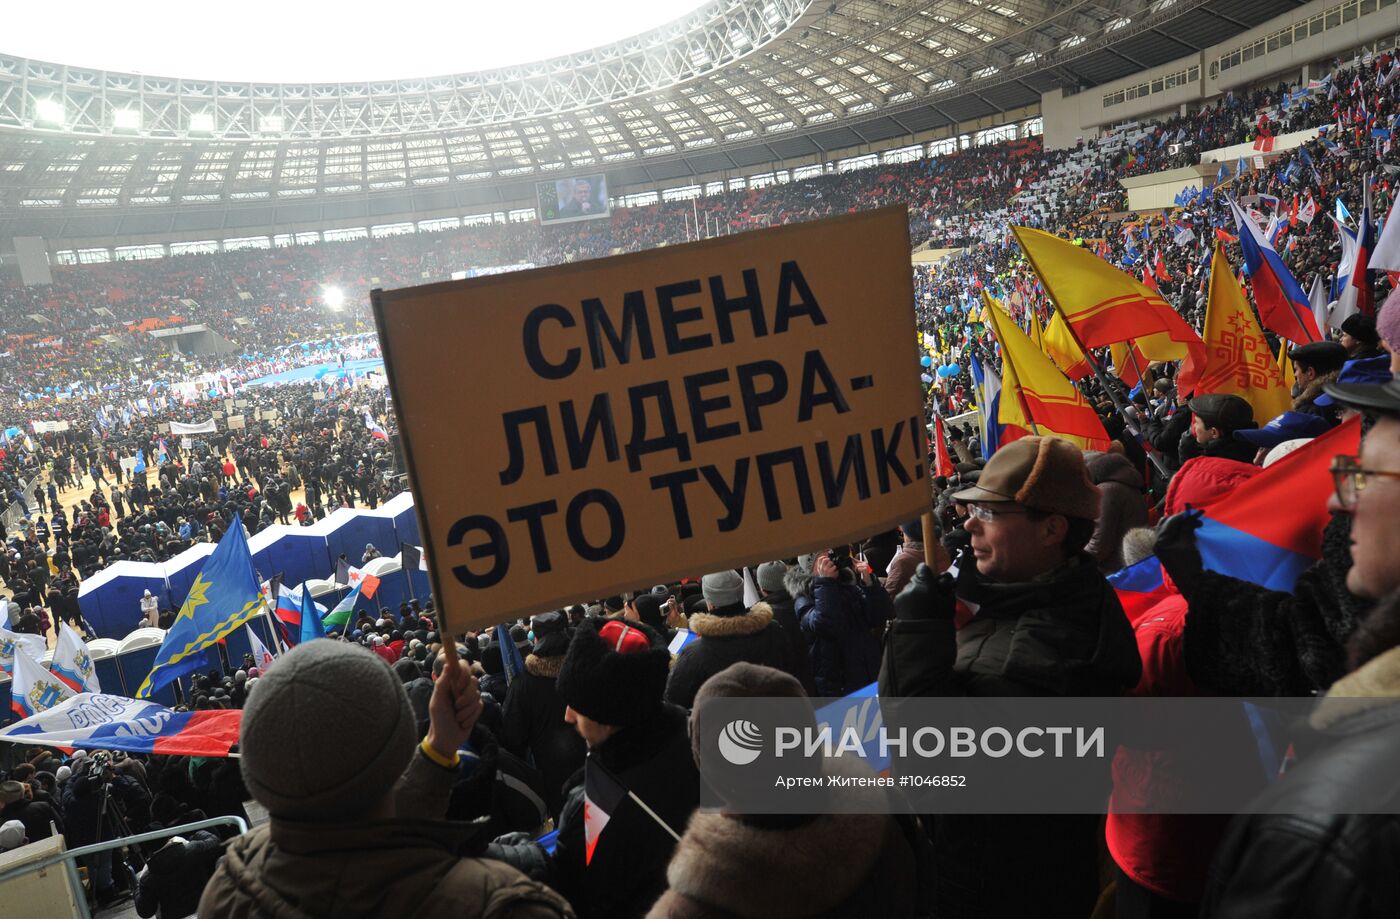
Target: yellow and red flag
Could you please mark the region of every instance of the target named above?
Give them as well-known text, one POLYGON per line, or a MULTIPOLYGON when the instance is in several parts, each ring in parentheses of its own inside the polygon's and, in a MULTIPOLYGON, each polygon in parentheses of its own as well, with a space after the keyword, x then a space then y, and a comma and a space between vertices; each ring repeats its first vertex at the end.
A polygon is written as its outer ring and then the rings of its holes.
POLYGON ((1092 349, 1135 338, 1142 354, 1154 360, 1183 360, 1178 377, 1178 388, 1187 393, 1193 390, 1205 357, 1205 345, 1195 331, 1157 292, 1089 252, 1049 233, 1023 227, 1012 227, 1018 241, 1049 294, 1084 347, 1092 349))
POLYGON ((1196 388, 1198 394, 1235 394, 1249 402, 1254 410, 1255 421, 1261 426, 1291 407, 1290 393, 1252 308, 1224 256, 1221 244, 1217 241, 1212 261, 1209 295, 1205 324, 1207 359, 1196 388))
POLYGON ((1077 381, 1092 374, 1092 369, 1082 350, 1069 329, 1061 312, 1057 309, 1053 314, 1042 335, 1042 349, 1070 380, 1077 381))
POLYGON ((1028 433, 1057 436, 1071 441, 1085 450, 1107 450, 1110 441, 1100 418, 1082 394, 1031 341, 997 303, 984 292, 984 314, 1000 345, 1003 367, 999 421, 1006 426, 1002 445, 1028 433))

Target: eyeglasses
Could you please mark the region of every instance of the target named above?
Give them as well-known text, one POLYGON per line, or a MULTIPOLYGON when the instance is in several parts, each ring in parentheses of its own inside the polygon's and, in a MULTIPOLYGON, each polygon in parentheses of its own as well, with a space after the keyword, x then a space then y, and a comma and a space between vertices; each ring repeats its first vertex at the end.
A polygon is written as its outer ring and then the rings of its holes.
POLYGON ((1024 510, 1004 510, 977 503, 966 504, 970 515, 983 522, 993 522, 1001 517, 1023 515, 1028 513, 1024 510))
POLYGON ((1336 456, 1333 461, 1331 471, 1337 496, 1343 509, 1354 510, 1359 494, 1366 488, 1368 477, 1400 479, 1400 472, 1390 472, 1363 468, 1357 456, 1336 456))

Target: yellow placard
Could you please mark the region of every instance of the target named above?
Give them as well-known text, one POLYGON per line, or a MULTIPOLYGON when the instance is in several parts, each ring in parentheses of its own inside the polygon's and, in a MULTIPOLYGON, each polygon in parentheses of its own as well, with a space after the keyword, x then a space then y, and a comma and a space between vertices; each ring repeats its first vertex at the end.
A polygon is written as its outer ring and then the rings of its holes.
POLYGON ((920 392, 906 211, 900 207, 574 264, 372 294, 373 302, 436 598, 451 633, 639 587, 851 542, 928 509, 926 433, 920 392))

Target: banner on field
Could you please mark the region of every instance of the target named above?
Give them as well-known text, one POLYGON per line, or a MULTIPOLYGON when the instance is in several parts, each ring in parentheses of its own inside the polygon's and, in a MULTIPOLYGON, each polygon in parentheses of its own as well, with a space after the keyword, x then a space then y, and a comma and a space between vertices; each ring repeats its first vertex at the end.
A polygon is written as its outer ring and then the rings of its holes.
POLYGON ((211 417, 205 421, 195 424, 187 424, 176 422, 169 422, 170 434, 175 435, 212 434, 218 432, 214 419, 211 417))
POLYGON ((853 541, 928 508, 926 439, 916 357, 905 209, 892 208, 606 259, 372 294, 373 303, 439 608, 451 612, 450 631, 479 626, 652 582, 775 559, 853 541))

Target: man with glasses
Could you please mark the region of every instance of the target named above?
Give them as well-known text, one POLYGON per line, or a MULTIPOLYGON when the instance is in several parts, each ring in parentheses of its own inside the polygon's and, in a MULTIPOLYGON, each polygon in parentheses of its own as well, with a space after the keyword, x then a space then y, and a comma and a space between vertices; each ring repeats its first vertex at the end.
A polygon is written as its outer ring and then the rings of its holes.
MULTIPOLYGON (((950 496, 970 509, 964 527, 972 539, 949 573, 939 577, 922 564, 895 603, 896 617, 887 634, 879 685, 881 699, 917 696, 1116 696, 1135 686, 1142 670, 1133 631, 1114 592, 1084 549, 1093 532, 1101 495, 1089 477, 1081 450, 1062 438, 1030 436, 1001 447, 988 462, 976 484, 950 496)), ((928 819, 939 869, 937 902, 941 916, 1087 916, 1098 896, 1097 853, 1101 833, 1095 816, 936 815, 928 819), (1006 866, 1015 866, 1016 883, 1006 883, 1006 866)), ((886 721, 898 720, 898 706, 886 709, 886 721)))
POLYGON ((1351 515, 1351 567, 1346 576, 1347 589, 1377 603, 1346 639, 1347 673, 1335 681, 1291 740, 1296 755, 1282 778, 1251 804, 1249 815, 1236 818, 1218 849, 1202 914, 1209 918, 1247 916, 1256 919, 1287 916, 1371 917, 1400 915, 1400 789, 1394 780, 1400 753, 1400 619, 1400 380, 1379 384, 1325 384, 1324 391, 1339 404, 1362 411, 1376 421, 1364 438, 1360 457, 1338 457, 1332 469, 1337 490, 1329 505, 1333 511, 1351 515))

